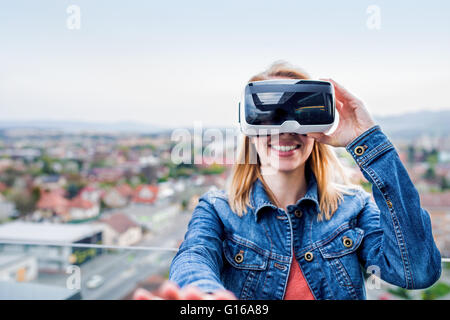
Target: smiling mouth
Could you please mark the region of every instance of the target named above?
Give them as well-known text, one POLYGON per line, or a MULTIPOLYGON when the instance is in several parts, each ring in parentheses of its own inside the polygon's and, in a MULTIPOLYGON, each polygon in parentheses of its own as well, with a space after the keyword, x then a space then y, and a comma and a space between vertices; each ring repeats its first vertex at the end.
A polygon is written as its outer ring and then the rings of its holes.
POLYGON ((277 151, 282 152, 288 152, 297 149, 298 149, 302 146, 300 144, 294 145, 288 145, 290 146, 284 145, 270 145, 269 143, 269 147, 277 151))

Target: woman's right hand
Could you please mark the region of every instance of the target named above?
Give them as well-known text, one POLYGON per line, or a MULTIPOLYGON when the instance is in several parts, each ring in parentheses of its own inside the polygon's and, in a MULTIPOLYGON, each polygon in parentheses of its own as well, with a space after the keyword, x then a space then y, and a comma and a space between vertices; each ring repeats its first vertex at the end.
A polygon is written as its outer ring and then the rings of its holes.
POLYGON ((168 280, 163 283, 159 289, 158 289, 156 294, 150 292, 144 289, 140 288, 135 291, 133 295, 133 300, 236 300, 236 298, 232 292, 227 290, 219 290, 211 294, 205 293, 196 287, 194 286, 187 286, 183 288, 179 288, 177 284, 168 280))

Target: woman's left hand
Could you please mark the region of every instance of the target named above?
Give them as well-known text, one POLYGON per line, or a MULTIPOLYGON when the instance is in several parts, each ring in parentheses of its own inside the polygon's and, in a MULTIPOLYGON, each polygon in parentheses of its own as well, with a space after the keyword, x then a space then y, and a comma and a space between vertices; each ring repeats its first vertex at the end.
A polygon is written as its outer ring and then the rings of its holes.
POLYGON ((342 86, 331 79, 321 79, 332 83, 334 87, 335 91, 336 108, 339 113, 339 123, 335 131, 329 135, 322 133, 308 133, 307 136, 314 138, 316 141, 336 147, 344 147, 364 132, 375 125, 375 123, 365 106, 363 102, 354 96, 342 86))

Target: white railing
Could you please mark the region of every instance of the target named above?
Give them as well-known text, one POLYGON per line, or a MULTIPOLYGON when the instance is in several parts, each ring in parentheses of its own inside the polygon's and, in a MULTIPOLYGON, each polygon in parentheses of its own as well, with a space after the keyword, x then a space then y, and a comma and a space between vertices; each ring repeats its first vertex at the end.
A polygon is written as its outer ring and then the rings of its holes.
MULTIPOLYGON (((37 241, 35 242, 24 241, 8 240, 0 240, 0 244, 23 245, 49 246, 68 247, 92 248, 101 249, 133 250, 156 251, 166 251, 177 252, 178 250, 177 248, 169 247, 139 246, 118 246, 97 244, 75 243, 64 243, 42 242, 37 241)), ((443 257, 442 260, 443 263, 450 263, 450 257, 443 257)))
POLYGON ((0 244, 17 245, 27 245, 46 246, 69 247, 87 248, 104 249, 130 250, 135 250, 158 251, 170 251, 177 252, 178 250, 177 248, 167 247, 137 246, 123 246, 103 245, 99 244, 79 243, 65 243, 43 242, 39 241, 33 242, 26 241, 6 240, 0 240, 0 244))

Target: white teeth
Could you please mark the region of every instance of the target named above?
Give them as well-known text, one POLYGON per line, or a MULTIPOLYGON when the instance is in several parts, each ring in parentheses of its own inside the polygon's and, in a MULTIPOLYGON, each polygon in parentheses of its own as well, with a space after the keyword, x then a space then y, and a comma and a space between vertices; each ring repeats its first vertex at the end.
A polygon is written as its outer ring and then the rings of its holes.
POLYGON ((275 150, 285 152, 293 150, 297 148, 298 146, 299 145, 287 146, 282 146, 276 145, 272 145, 271 148, 273 148, 275 150))

